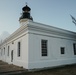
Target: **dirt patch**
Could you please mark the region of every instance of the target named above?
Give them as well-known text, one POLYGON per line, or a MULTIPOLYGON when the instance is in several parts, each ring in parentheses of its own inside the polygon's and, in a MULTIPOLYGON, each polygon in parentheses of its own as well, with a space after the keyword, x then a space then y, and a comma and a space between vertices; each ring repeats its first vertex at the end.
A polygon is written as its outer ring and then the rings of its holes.
MULTIPOLYGON (((14 65, 10 65, 4 62, 0 61, 0 75, 3 74, 7 75, 5 74, 10 72, 11 73, 12 71, 12 74, 10 75, 76 75, 76 64, 72 65, 70 65, 59 67, 49 69, 38 71, 34 71, 28 72, 27 70, 20 67, 14 65), (16 71, 18 72, 13 74, 13 71, 14 72, 16 71)), ((9 75, 11 74, 7 74, 9 75)))
POLYGON ((4 75, 17 74, 17 73, 20 74, 26 72, 26 69, 22 68, 24 67, 20 67, 12 64, 5 63, 7 62, 0 61, 0 75, 4 74, 4 75))
POLYGON ((76 65, 68 65, 68 66, 56 68, 50 69, 39 71, 31 72, 24 74, 21 75, 76 75, 76 65))

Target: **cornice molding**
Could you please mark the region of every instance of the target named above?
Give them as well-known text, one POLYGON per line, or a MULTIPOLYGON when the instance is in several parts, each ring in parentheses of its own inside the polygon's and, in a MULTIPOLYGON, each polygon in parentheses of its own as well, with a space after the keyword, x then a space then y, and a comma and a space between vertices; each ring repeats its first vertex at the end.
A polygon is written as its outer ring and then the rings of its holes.
POLYGON ((29 30, 41 32, 50 34, 62 36, 70 38, 76 39, 76 33, 71 31, 66 30, 54 27, 47 25, 34 22, 30 21, 28 25, 29 29, 29 30))
POLYGON ((51 34, 55 36, 56 35, 57 36, 66 37, 64 38, 68 37, 66 38, 70 39, 68 38, 76 40, 76 33, 74 32, 73 32, 66 30, 58 28, 51 26, 39 23, 28 20, 27 25, 26 23, 19 28, 12 34, 7 38, 6 38, 2 44, 1 45, 5 43, 6 42, 10 41, 18 37, 18 36, 22 36, 23 33, 26 33, 27 30, 29 34, 29 32, 33 33, 30 31, 34 31, 36 33, 37 32, 42 33, 46 33, 50 35, 51 35, 51 34))
POLYGON ((28 29, 28 25, 24 25, 19 28, 7 38, 4 40, 2 44, 4 44, 6 42, 10 41, 19 36, 22 36, 22 33, 24 36, 23 32, 24 34, 28 29))

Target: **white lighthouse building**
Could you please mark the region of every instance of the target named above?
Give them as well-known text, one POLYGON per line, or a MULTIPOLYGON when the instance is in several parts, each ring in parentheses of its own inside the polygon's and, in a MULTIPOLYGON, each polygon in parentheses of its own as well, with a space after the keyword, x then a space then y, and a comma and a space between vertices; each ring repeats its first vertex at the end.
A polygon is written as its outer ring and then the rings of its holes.
POLYGON ((76 33, 74 32, 69 31, 62 29, 51 26, 46 25, 44 24, 38 23, 33 21, 33 19, 30 15, 31 8, 26 5, 22 9, 22 15, 19 20, 20 22, 20 28, 16 30, 16 31, 3 41, 0 45, 0 60, 1 60, 10 64, 15 64, 13 65, 21 66, 27 69, 36 69, 40 68, 51 67, 63 65, 72 64, 76 63, 76 33))

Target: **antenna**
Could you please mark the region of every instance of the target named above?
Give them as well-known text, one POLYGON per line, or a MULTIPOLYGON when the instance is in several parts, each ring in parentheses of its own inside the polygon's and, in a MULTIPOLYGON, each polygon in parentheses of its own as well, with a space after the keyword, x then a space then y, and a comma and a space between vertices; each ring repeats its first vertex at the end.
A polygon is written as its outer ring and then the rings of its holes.
POLYGON ((25 2, 26 5, 29 5, 27 4, 29 3, 25 2))

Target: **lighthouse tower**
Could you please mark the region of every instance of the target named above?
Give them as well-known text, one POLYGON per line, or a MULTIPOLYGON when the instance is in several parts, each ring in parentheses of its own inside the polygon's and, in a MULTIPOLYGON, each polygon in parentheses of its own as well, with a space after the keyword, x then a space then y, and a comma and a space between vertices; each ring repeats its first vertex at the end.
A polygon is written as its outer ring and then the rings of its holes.
POLYGON ((26 4, 27 5, 22 8, 22 13, 20 19, 19 17, 20 25, 21 26, 27 24, 27 23, 29 20, 33 21, 33 19, 30 14, 31 8, 26 4))

